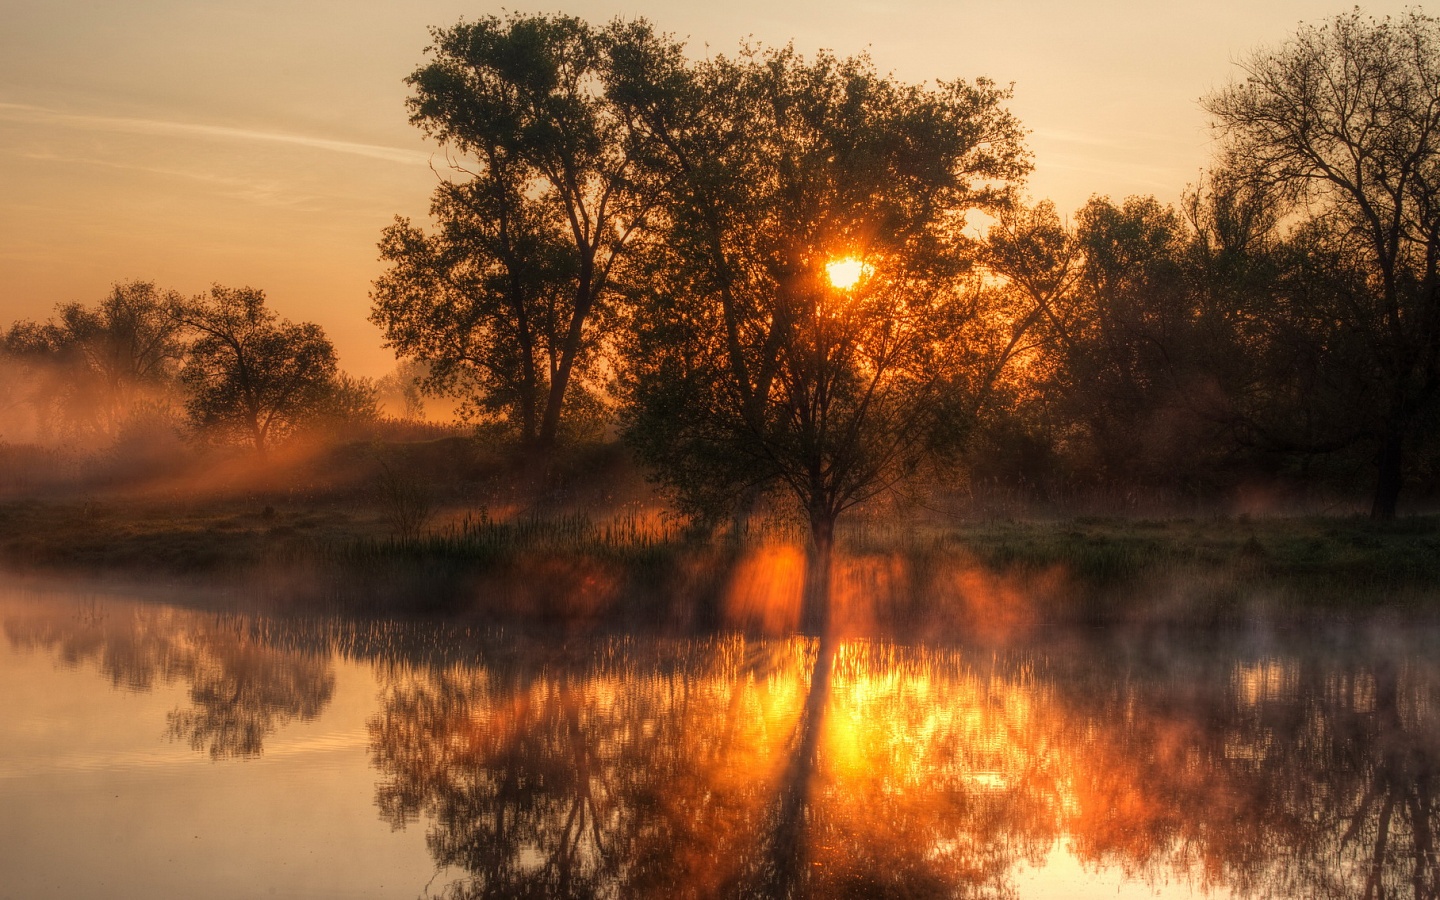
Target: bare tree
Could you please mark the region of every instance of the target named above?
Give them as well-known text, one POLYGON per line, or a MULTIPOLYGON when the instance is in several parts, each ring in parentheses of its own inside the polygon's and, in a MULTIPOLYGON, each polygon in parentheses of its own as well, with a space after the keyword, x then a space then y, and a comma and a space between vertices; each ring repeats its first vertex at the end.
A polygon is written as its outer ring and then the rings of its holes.
POLYGON ((1367 360, 1367 370, 1354 375, 1368 383, 1367 402, 1360 411, 1366 437, 1375 444, 1377 472, 1372 509, 1374 519, 1392 519, 1404 481, 1404 449, 1422 423, 1434 414, 1440 383, 1440 21, 1412 11, 1397 20, 1364 18, 1357 11, 1301 30, 1280 48, 1258 51, 1241 64, 1247 78, 1207 97, 1203 102, 1225 142, 1222 167, 1288 203, 1287 210, 1304 220, 1310 237, 1341 264, 1352 266, 1360 278, 1336 279, 1335 311, 1367 360))

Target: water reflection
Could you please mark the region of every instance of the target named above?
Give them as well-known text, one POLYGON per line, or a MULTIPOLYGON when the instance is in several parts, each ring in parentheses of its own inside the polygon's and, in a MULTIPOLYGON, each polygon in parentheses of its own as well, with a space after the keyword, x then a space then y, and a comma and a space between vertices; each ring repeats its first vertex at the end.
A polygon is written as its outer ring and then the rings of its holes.
POLYGON ((431 848, 438 864, 467 870, 472 876, 449 886, 449 896, 587 896, 670 892, 676 883, 690 896, 710 896, 736 881, 751 850, 751 831, 769 800, 803 696, 804 646, 756 646, 735 640, 646 648, 627 641, 610 644, 583 660, 551 658, 532 665, 525 654, 514 654, 491 665, 396 671, 371 730, 376 765, 383 774, 376 798, 383 815, 398 826, 429 814, 431 848))
POLYGON ((7 618, 3 627, 12 647, 53 652, 67 667, 94 666, 114 687, 145 692, 159 683, 186 682, 191 705, 175 709, 168 715, 167 734, 216 759, 260 757, 265 739, 293 720, 314 720, 329 702, 334 689, 334 676, 326 656, 277 648, 251 620, 235 616, 204 615, 156 605, 92 603, 77 606, 58 604, 59 608, 36 608, 7 618))
POLYGON ((29 614, 5 620, 9 643, 94 668, 118 688, 145 689, 167 679, 187 683, 189 703, 170 715, 171 733, 213 757, 254 756, 285 723, 318 715, 331 700, 337 656, 369 663, 381 689, 367 727, 372 779, 354 789, 374 796, 380 818, 396 829, 422 828, 438 873, 430 891, 449 897, 1008 897, 1034 894, 1063 896, 1075 885, 1055 881, 1059 856, 1079 862, 1066 874, 1112 885, 1129 878, 1176 896, 1213 891, 1243 897, 1438 898, 1436 777, 1440 754, 1440 670, 1430 633, 1361 637, 1202 635, 1107 639, 1052 632, 1020 647, 906 647, 882 642, 761 639, 737 635, 674 639, 635 636, 569 640, 388 622, 281 622, 177 612, 166 607, 93 606, 78 614, 29 614))
POLYGON ((479 665, 405 669, 389 683, 371 734, 381 811, 397 827, 427 816, 431 849, 439 865, 469 873, 448 885, 447 896, 670 896, 788 896, 1013 896, 1017 868, 1042 866, 1061 844, 1091 871, 1242 896, 1437 897, 1434 782, 1440 751, 1436 666, 1415 646, 1236 653, 1218 646, 1085 644, 979 653, 909 650, 877 643, 759 642, 738 638, 641 647, 629 641, 603 645, 590 655, 528 664, 522 652, 479 665))

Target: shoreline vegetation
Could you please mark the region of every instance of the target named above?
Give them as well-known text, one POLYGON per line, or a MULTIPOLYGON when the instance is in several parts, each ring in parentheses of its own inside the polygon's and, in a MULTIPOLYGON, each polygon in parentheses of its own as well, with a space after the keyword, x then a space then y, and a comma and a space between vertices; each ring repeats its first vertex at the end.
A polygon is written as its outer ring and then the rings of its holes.
POLYGON ((509 13, 438 27, 406 83, 409 119, 445 156, 425 221, 398 217, 382 230, 369 316, 398 367, 380 380, 347 375, 318 323, 285 319, 259 287, 215 285, 192 297, 145 280, 118 283, 97 304, 63 303, 47 321, 16 320, 0 336, 0 570, 168 579, 272 598, 275 604, 502 621, 935 637, 1012 634, 1051 625, 1187 624, 1431 616, 1440 605, 1440 518, 1397 514, 1440 508, 1440 69, 1440 21, 1417 10, 1377 20, 1354 9, 1239 60, 1240 76, 1201 99, 1217 139, 1212 163, 1174 206, 1151 196, 1094 196, 1071 216, 1025 189, 1034 162, 1007 88, 985 77, 905 83, 867 57, 745 44, 731 54, 688 46, 649 21, 509 13), (1372 523, 1336 516, 1366 496, 1372 523))
MULTIPOLYGON (((342 480, 332 457, 306 465, 337 480, 321 488, 293 470, 262 485, 203 496, 103 491, 0 500, 0 570, 7 578, 46 583, 58 577, 164 585, 282 610, 453 618, 497 623, 787 633, 798 629, 807 550, 804 523, 771 515, 701 531, 666 511, 621 454, 578 462, 573 476, 529 497, 510 485, 513 473, 489 467, 488 477, 414 479, 415 460, 402 466, 351 447, 357 466, 342 480)), ((921 509, 857 514, 837 530, 831 591, 834 628, 845 634, 901 638, 1005 638, 1051 625, 1174 625, 1218 627, 1251 623, 1341 622, 1377 617, 1440 619, 1440 515, 1415 515, 1380 524, 1356 515, 977 515, 961 518, 921 509)))

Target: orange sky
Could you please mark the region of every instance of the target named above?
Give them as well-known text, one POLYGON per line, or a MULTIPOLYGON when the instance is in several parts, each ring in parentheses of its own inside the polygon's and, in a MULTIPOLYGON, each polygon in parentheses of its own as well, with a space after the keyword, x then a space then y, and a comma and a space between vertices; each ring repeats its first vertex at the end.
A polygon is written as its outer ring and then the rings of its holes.
MULTIPOLYGON (((423 220, 436 176, 428 168, 433 150, 407 122, 402 79, 422 61, 428 27, 502 11, 498 5, 450 0, 224 0, 5 0, 0 38, 0 328, 17 318, 44 318, 58 302, 99 300, 113 281, 143 278, 192 294, 214 282, 263 288, 282 316, 319 322, 338 346, 343 366, 365 376, 384 374, 394 363, 367 319, 379 231, 397 213, 423 220)), ((1027 190, 1071 212, 1093 194, 1147 193, 1173 203, 1209 158, 1209 135, 1197 99, 1234 76, 1233 61, 1259 45, 1282 41, 1302 21, 1317 21, 1349 9, 1348 4, 1298 0, 1220 0, 1204 3, 923 0, 743 0, 675 3, 584 0, 562 8, 594 22, 641 15, 688 41, 694 53, 733 51, 744 38, 848 54, 868 49, 880 68, 908 81, 981 76, 1016 84, 1012 108, 1029 130, 1036 167, 1027 190)), ((1389 2, 1364 7, 1374 15, 1399 13, 1408 4, 1389 2)))

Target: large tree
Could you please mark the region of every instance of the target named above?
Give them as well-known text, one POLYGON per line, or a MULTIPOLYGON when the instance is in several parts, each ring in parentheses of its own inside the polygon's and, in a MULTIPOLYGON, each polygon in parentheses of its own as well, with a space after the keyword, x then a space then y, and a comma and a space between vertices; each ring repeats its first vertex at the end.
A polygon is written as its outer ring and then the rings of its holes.
POLYGON ((428 390, 464 394, 473 410, 505 418, 527 448, 545 454, 555 443, 567 411, 599 386, 593 375, 615 272, 658 198, 657 173, 637 166, 638 137, 611 95, 617 61, 665 52, 666 43, 641 22, 597 28, 573 17, 513 15, 504 19, 492 16, 433 31, 432 60, 409 76, 411 121, 453 153, 455 178, 439 185, 431 208, 438 227, 429 235, 402 218, 385 231, 380 250, 391 269, 375 283, 373 318, 399 356, 429 363, 428 390))
POLYGON ((1371 515, 1382 520, 1393 517, 1404 480, 1405 448, 1428 421, 1433 423, 1440 386, 1440 22, 1415 12, 1377 22, 1356 12, 1304 28, 1277 49, 1259 51, 1242 63, 1247 79, 1212 94, 1204 102, 1225 142, 1221 168, 1268 192, 1302 221, 1303 238, 1315 249, 1314 261, 1329 260, 1340 275, 1328 278, 1329 295, 1317 298, 1310 280, 1295 297, 1325 305, 1324 319, 1339 325, 1361 366, 1347 374, 1364 401, 1353 410, 1358 430, 1374 447, 1377 471, 1371 515))
POLYGON ((972 310, 958 278, 966 268, 962 230, 965 210, 1003 208, 1010 185, 1028 170, 1019 125, 1002 106, 1009 93, 984 80, 921 87, 878 74, 868 59, 803 58, 789 48, 689 64, 675 56, 631 60, 616 91, 654 150, 647 160, 672 187, 631 306, 624 379, 628 435, 643 457, 691 509, 712 515, 752 491, 776 486, 796 502, 809 526, 814 550, 805 610, 808 627, 823 628, 830 552, 836 520, 846 510, 905 478, 963 429, 972 386, 956 383, 966 348, 959 328, 972 310))

